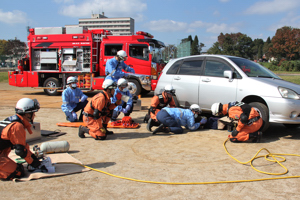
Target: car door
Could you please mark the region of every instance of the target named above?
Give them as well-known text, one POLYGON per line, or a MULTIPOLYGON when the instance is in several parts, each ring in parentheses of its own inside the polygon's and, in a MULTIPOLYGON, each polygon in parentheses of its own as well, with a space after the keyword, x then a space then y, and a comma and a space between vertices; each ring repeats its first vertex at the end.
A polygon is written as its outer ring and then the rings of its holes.
POLYGON ((207 57, 205 63, 203 73, 201 77, 199 91, 199 104, 202 109, 208 111, 213 103, 220 102, 224 104, 236 100, 238 79, 234 78, 235 79, 229 79, 224 77, 224 71, 227 70, 235 71, 233 67, 226 61, 220 58, 213 58, 207 57))
POLYGON ((187 107, 194 103, 198 104, 198 97, 200 77, 202 70, 202 66, 204 58, 186 58, 188 59, 184 59, 180 66, 178 68, 177 73, 173 75, 172 80, 172 85, 176 92, 177 99, 180 106, 187 107))

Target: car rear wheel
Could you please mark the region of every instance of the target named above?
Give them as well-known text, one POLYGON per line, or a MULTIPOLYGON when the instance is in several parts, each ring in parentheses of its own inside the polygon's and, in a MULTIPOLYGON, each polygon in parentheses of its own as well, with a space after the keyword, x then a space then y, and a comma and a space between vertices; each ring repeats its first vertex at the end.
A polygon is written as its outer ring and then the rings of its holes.
POLYGON ((44 87, 48 88, 43 90, 45 91, 44 92, 50 96, 54 96, 58 95, 58 90, 56 89, 52 89, 50 88, 55 88, 59 87, 59 80, 55 78, 52 77, 47 79, 46 80, 44 83, 44 87))
POLYGON ((263 120, 263 125, 260 130, 261 131, 263 132, 267 130, 270 124, 269 119, 269 111, 266 105, 262 103, 258 102, 252 102, 248 104, 253 107, 260 115, 260 116, 263 120))

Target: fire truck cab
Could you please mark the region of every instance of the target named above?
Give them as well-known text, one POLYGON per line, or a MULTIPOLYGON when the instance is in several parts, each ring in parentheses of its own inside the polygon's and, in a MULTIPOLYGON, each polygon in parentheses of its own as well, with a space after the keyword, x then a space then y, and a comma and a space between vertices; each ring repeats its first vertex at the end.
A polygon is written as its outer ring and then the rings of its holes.
POLYGON ((164 43, 154 39, 149 33, 139 31, 134 35, 112 35, 110 31, 99 29, 87 30, 81 27, 51 27, 49 28, 37 28, 31 29, 28 38, 28 53, 26 57, 20 60, 17 70, 8 72, 9 80, 9 84, 18 87, 31 87, 44 89, 45 93, 49 95, 56 95, 66 87, 66 81, 69 76, 76 76, 78 80, 78 87, 84 91, 101 90, 103 82, 105 78, 105 68, 107 60, 113 58, 119 50, 125 50, 128 56, 126 64, 134 69, 135 73, 130 75, 128 79, 131 93, 137 95, 150 92, 154 90, 156 86, 159 73, 165 65, 161 56, 161 50, 165 47, 164 43))

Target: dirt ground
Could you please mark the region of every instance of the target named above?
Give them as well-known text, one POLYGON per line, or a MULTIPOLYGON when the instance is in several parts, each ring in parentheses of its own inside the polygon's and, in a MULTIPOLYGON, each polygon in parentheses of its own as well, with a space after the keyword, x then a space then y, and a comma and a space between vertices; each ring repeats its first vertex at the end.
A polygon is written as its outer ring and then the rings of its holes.
MULTIPOLYGON (((142 110, 132 113, 132 118, 141 125, 139 129, 113 129, 115 135, 109 135, 106 141, 97 141, 90 137, 82 139, 77 136, 78 128, 57 127, 55 123, 66 121, 64 113, 60 110, 61 96, 46 96, 42 91, 28 88, 18 88, 10 86, 6 83, 0 83, 0 120, 14 114, 14 107, 18 99, 25 97, 37 98, 42 106, 35 121, 40 122, 42 130, 54 130, 59 129, 67 134, 56 138, 47 137, 28 143, 32 146, 48 141, 67 141, 71 144, 69 154, 88 166, 119 176, 148 181, 177 183, 196 182, 209 182, 243 180, 292 176, 300 176, 300 157, 285 156, 287 161, 283 163, 289 171, 286 175, 276 176, 263 174, 253 170, 249 164, 245 165, 239 164, 226 154, 223 144, 229 133, 225 130, 212 130, 204 129, 179 135, 167 134, 153 135, 146 130, 146 124, 142 123, 143 118, 150 103, 151 94, 142 98, 142 110)), ((0 182, 0 199, 300 199, 300 178, 295 178, 238 183, 231 183, 187 185, 175 185, 144 183, 122 179, 94 171, 23 182, 0 182)), ((243 162, 250 160, 259 149, 266 148, 272 153, 291 154, 300 154, 299 146, 300 128, 289 130, 283 126, 272 124, 270 128, 264 135, 262 143, 255 143, 235 144, 228 142, 226 146, 232 155, 243 162)), ((259 170, 277 173, 285 171, 277 165, 262 159, 257 159, 254 164, 259 170)), ((88 97, 92 97, 95 93, 91 93, 88 97)), ((263 152, 258 155, 263 155, 267 152, 263 152)))

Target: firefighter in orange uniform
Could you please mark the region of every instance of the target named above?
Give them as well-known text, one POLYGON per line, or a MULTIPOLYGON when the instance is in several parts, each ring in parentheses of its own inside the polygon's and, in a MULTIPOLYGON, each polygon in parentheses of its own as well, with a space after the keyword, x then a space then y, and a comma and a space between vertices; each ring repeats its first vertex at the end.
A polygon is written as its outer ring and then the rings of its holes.
POLYGON ((163 92, 160 94, 153 96, 152 100, 151 101, 150 109, 149 110, 150 118, 147 125, 147 130, 151 132, 152 130, 150 129, 154 126, 159 126, 160 124, 156 117, 157 113, 163 108, 167 106, 171 107, 169 108, 174 108, 176 107, 173 95, 175 95, 175 91, 171 85, 166 85, 163 92))
POLYGON ((237 120, 238 122, 237 127, 233 130, 231 135, 229 135, 230 141, 233 142, 260 142, 261 137, 263 133, 259 131, 263 124, 263 121, 259 114, 254 108, 249 105, 242 102, 231 102, 228 104, 214 103, 211 108, 212 114, 216 116, 224 115, 228 115, 228 117, 232 120, 237 120))
POLYGON ((5 180, 11 180, 15 178, 19 178, 24 176, 24 168, 22 164, 18 164, 11 160, 8 156, 12 149, 15 149, 15 153, 26 161, 30 166, 34 168, 38 168, 41 164, 38 158, 30 151, 29 146, 26 142, 26 133, 25 129, 27 129, 30 134, 32 134, 30 122, 33 122, 36 113, 40 107, 38 102, 36 99, 32 100, 28 98, 22 98, 17 102, 15 110, 17 114, 7 118, 1 122, 0 130, 1 135, 0 140, 0 179, 5 180))
POLYGON ((114 94, 117 85, 112 79, 108 79, 103 82, 102 88, 105 89, 99 93, 92 98, 86 106, 83 113, 83 121, 87 127, 80 125, 78 135, 81 138, 85 138, 85 133, 87 133, 97 140, 105 140, 108 134, 113 134, 113 132, 107 130, 107 125, 110 119, 111 119, 112 113, 114 109, 117 105, 121 104, 121 96, 117 97, 117 100, 115 104, 111 104, 111 98, 114 94))

